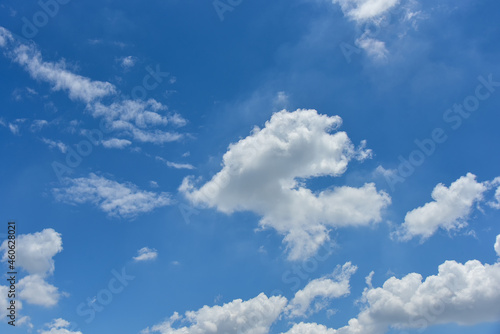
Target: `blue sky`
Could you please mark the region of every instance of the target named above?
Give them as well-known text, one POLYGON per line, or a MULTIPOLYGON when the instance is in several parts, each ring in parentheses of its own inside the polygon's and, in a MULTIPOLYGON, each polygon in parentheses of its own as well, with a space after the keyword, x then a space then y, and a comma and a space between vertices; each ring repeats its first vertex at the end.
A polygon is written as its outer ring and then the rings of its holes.
POLYGON ((500 189, 498 113, 500 105, 499 3, 490 1, 344 0, 240 1, 85 1, 58 0, 23 2, 5 0, 0 3, 0 149, 1 239, 6 239, 9 220, 17 223, 16 327, 8 325, 7 242, 1 243, 0 333, 82 334, 119 333, 366 334, 401 333, 498 333, 500 329, 500 189))

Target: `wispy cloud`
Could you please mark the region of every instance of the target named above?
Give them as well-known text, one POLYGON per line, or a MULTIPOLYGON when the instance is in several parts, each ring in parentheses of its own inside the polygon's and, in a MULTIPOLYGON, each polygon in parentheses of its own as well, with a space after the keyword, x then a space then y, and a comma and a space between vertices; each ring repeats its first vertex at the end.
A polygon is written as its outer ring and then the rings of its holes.
POLYGON ((140 190, 137 186, 131 183, 120 183, 92 173, 88 177, 74 178, 66 178, 65 183, 65 187, 53 189, 55 198, 59 201, 71 204, 77 204, 90 203, 96 206, 104 212, 111 216, 117 217, 132 218, 142 213, 150 212, 157 208, 171 204, 171 200, 170 195, 164 192, 158 193, 140 190))

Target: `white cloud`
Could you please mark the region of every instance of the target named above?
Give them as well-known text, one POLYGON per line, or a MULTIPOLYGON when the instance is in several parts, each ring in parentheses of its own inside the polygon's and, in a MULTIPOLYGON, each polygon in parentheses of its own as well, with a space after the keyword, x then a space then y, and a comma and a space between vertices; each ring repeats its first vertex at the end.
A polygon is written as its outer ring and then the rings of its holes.
MULTIPOLYGON (((285 333, 287 334, 338 334, 337 330, 327 328, 326 326, 315 323, 308 323, 300 322, 302 323, 294 324, 293 326, 290 330, 285 333)), ((361 332, 360 332, 359 334, 365 334, 361 332)))
POLYGON ((9 123, 8 126, 9 130, 13 133, 11 134, 18 135, 20 133, 19 126, 16 124, 9 123))
POLYGON ((173 334, 202 334, 229 333, 252 334, 267 334, 271 325, 278 317, 286 305, 287 301, 285 297, 274 296, 269 298, 262 293, 256 297, 247 301, 243 301, 238 299, 221 306, 215 306, 211 307, 205 306, 197 311, 187 311, 184 316, 174 313, 169 320, 142 331, 142 334, 152 333, 173 334), (174 326, 174 323, 188 323, 183 327, 174 326))
POLYGON ((132 142, 128 140, 124 139, 112 138, 113 139, 104 140, 102 141, 102 145, 106 148, 113 148, 122 149, 132 144, 132 142))
MULTIPOLYGON (((180 127, 186 125, 187 121, 180 115, 176 113, 165 115, 160 114, 168 108, 152 98, 148 101, 136 100, 131 100, 123 98, 109 105, 99 102, 105 96, 117 96, 119 92, 117 88, 109 82, 95 81, 67 70, 63 60, 57 63, 43 61, 41 54, 33 44, 25 45, 13 38, 11 33, 0 26, 0 47, 4 48, 6 56, 23 67, 34 79, 47 82, 52 85, 53 90, 60 90, 68 92, 70 99, 79 100, 87 103, 86 109, 96 118, 103 118, 109 130, 118 132, 129 136, 140 142, 146 142, 160 144, 179 140, 183 137, 180 133, 154 128, 169 125, 180 127)), ((121 63, 129 67, 136 58, 125 57, 121 63)), ((17 134, 19 129, 16 124, 8 124, 13 133, 17 134)))
POLYGON ((483 194, 487 189, 487 185, 477 182, 475 175, 469 173, 451 184, 449 188, 442 184, 438 184, 433 190, 431 195, 434 201, 430 202, 407 213, 404 221, 398 233, 402 239, 407 240, 416 236, 420 236, 425 239, 431 236, 440 228, 447 230, 458 229, 467 225, 466 221, 471 212, 473 205, 483 199, 483 194))
POLYGON ((52 149, 55 148, 59 149, 62 153, 66 153, 67 149, 68 149, 67 145, 63 143, 60 141, 54 141, 46 138, 42 138, 42 141, 46 144, 52 149))
POLYGON ((320 115, 314 110, 298 110, 292 113, 284 110, 273 115, 263 129, 255 128, 249 136, 230 146, 223 158, 223 168, 213 178, 198 189, 194 186, 192 177, 185 178, 179 190, 194 204, 217 208, 220 211, 229 214, 236 211, 252 211, 262 216, 260 223, 261 228, 273 228, 285 236, 284 240, 290 250, 289 258, 293 260, 306 258, 313 255, 321 244, 328 239, 328 227, 362 226, 381 221, 381 212, 390 202, 390 197, 386 193, 377 191, 374 184, 368 183, 359 188, 345 186, 328 189, 315 193, 305 187, 302 180, 322 176, 339 176, 345 172, 350 161, 354 159, 363 160, 370 156, 371 151, 364 148, 364 141, 359 149, 354 146, 345 132, 329 133, 341 126, 341 118, 337 116, 320 115))
MULTIPOLYGON (((58 253, 62 251, 62 240, 61 235, 54 230, 50 228, 42 231, 31 234, 18 235, 16 239, 17 243, 16 252, 16 264, 24 269, 31 274, 37 274, 43 276, 53 274, 55 267, 53 257, 58 253)), ((8 261, 8 243, 6 239, 0 247, 0 250, 4 252, 2 259, 2 261, 8 261)))
POLYGON ((497 235, 496 240, 496 244, 495 242, 494 248, 498 256, 500 257, 500 235, 497 235))
POLYGON ((63 319, 59 318, 60 319, 55 319, 52 323, 44 325, 49 328, 48 329, 44 329, 39 331, 40 334, 81 334, 83 333, 79 331, 75 332, 68 329, 70 325, 71 324, 67 321, 63 319))
POLYGON ((185 163, 178 163, 167 161, 166 160, 166 164, 169 168, 170 167, 177 169, 187 169, 192 170, 196 168, 193 165, 185 163))
POLYGON ((384 13, 399 3, 399 0, 333 0, 333 3, 339 4, 344 14, 353 20, 358 21, 362 21, 376 17, 384 13))
POLYGON ((181 139, 183 135, 173 132, 162 131, 158 129, 154 130, 147 129, 150 127, 165 126, 169 124, 176 126, 182 126, 187 123, 179 114, 167 115, 161 115, 159 112, 167 110, 167 107, 153 99, 146 100, 148 101, 136 100, 125 100, 107 105, 98 102, 87 105, 87 108, 92 114, 96 118, 100 117, 104 119, 108 128, 111 130, 124 133, 139 141, 144 142, 161 143, 175 141, 181 139))
POLYGON ((495 199, 495 203, 494 201, 489 201, 487 204, 491 207, 496 209, 500 209, 500 186, 497 185, 499 185, 500 183, 500 177, 496 177, 493 181, 489 182, 488 185, 490 187, 498 186, 499 187, 497 187, 494 195, 495 199))
POLYGON ((177 169, 187 169, 191 170, 196 168, 192 165, 187 163, 177 163, 169 161, 168 161, 162 157, 158 156, 156 156, 155 159, 163 162, 169 167, 177 169))
POLYGON ((125 57, 119 58, 120 64, 124 69, 128 69, 132 67, 136 64, 137 58, 132 56, 129 56, 125 57))
POLYGON ((68 71, 63 61, 57 63, 47 62, 43 61, 41 54, 33 45, 28 45, 20 43, 12 38, 12 35, 5 29, 0 27, 0 46, 5 49, 5 54, 13 61, 24 67, 26 70, 34 79, 47 82, 52 85, 53 90, 57 91, 62 90, 68 92, 70 98, 74 100, 80 100, 88 103, 94 100, 116 93, 116 87, 108 82, 94 81, 86 77, 68 71))
POLYGON ((388 55, 388 51, 385 45, 385 43, 376 39, 368 37, 364 35, 356 40, 356 44, 367 52, 368 56, 372 57, 375 61, 382 61, 386 60, 388 55))
POLYGON ((337 330, 327 328, 317 324, 295 324, 287 334, 310 333, 341 334, 382 334, 387 332, 389 328, 402 329, 418 329, 422 330, 429 326, 452 323, 462 325, 470 325, 500 320, 500 288, 500 263, 492 264, 483 264, 475 259, 462 264, 452 261, 447 261, 440 265, 437 274, 429 276, 424 279, 419 273, 411 273, 400 279, 392 277, 385 282, 381 288, 366 288, 362 297, 363 307, 357 318, 350 319, 348 325, 337 330))
POLYGON ((44 120, 33 120, 33 121, 30 128, 31 128, 31 131, 39 131, 44 127, 49 125, 48 121, 44 120))
POLYGON ((21 279, 18 283, 17 287, 19 291, 19 297, 26 301, 27 303, 41 306, 50 307, 56 305, 60 297, 60 293, 56 287, 46 282, 42 276, 38 275, 28 275, 21 279))
POLYGON ((158 255, 156 249, 151 249, 147 247, 143 247, 138 251, 138 255, 135 257, 133 257, 133 260, 138 262, 143 261, 148 261, 156 259, 158 255))
MULTIPOLYGON (((9 287, 1 285, 0 286, 0 321, 5 322, 7 318, 6 317, 8 313, 7 308, 8 308, 10 304, 10 300, 8 296, 9 287)), ((16 300, 15 305, 17 313, 18 312, 22 309, 22 303, 20 300, 16 300)))
POLYGON ((164 192, 158 193, 140 190, 136 185, 129 183, 120 183, 113 181, 101 176, 91 173, 89 177, 75 178, 76 179, 66 178, 66 186, 63 188, 55 188, 54 191, 55 198, 60 201, 72 204, 92 203, 111 216, 126 217, 134 217, 141 213, 150 212, 156 208, 165 206, 171 204, 170 195, 164 192))
POLYGON ((19 326, 25 326, 29 328, 28 330, 30 333, 34 326, 33 325, 31 322, 31 318, 28 316, 22 316, 16 321, 16 325, 19 326))
POLYGON ((325 300, 337 298, 348 295, 350 292, 350 287, 349 283, 350 277, 356 272, 357 267, 352 265, 349 261, 341 267, 339 265, 331 275, 319 278, 311 281, 301 290, 297 291, 294 297, 287 306, 287 310, 291 316, 305 316, 308 311, 318 311, 327 305, 324 303, 316 303, 313 310, 311 310, 311 305, 313 301, 319 297, 325 300))

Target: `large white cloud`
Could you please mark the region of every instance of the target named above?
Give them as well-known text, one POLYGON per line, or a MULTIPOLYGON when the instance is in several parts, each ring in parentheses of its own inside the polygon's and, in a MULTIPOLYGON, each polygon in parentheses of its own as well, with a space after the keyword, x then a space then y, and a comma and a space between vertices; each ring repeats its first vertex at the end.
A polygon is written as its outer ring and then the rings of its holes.
MULTIPOLYGON (((53 257, 58 253, 62 251, 62 240, 61 235, 51 228, 49 228, 42 231, 31 234, 18 235, 16 239, 16 265, 21 267, 31 274, 37 274, 43 276, 53 273, 55 267, 53 257)), ((0 247, 0 251, 4 252, 2 259, 2 261, 8 261, 8 242, 6 239, 0 247)))
POLYGON ((451 230, 461 228, 467 224, 467 219, 470 214, 474 204, 483 199, 483 193, 488 189, 487 185, 476 181, 476 176, 470 173, 460 178, 452 183, 449 188, 442 184, 438 184, 433 190, 431 195, 434 201, 430 202, 407 213, 403 224, 399 232, 399 236, 403 239, 410 239, 416 236, 419 236, 425 239, 431 236, 440 228, 447 230, 451 230))
POLYGON ((423 329, 429 326, 452 323, 463 325, 472 325, 484 322, 500 321, 500 269, 500 263, 492 264, 483 264, 475 259, 462 264, 452 261, 447 261, 440 265, 437 274, 429 276, 424 279, 419 273, 411 273, 400 279, 393 277, 387 280, 382 287, 365 289, 362 298, 364 306, 358 317, 350 320, 348 325, 336 330, 327 328, 314 323, 308 324, 303 323, 294 325, 286 334, 311 333, 338 334, 382 334, 387 332, 389 328, 410 329, 423 329))
POLYGON ((19 290, 19 297, 27 302, 27 303, 40 306, 49 307, 53 306, 57 304, 61 296, 58 290, 58 288, 46 282, 44 278, 39 275, 28 275, 21 279, 18 283, 17 287, 19 290))
POLYGON ((273 296, 268 298, 265 294, 261 294, 256 297, 247 301, 243 301, 238 299, 221 306, 215 306, 211 307, 205 306, 197 311, 192 311, 186 312, 184 316, 175 313, 165 322, 146 329, 141 332, 143 334, 151 333, 174 334, 193 334, 228 333, 251 334, 264 334, 268 333, 270 327, 282 312, 288 300, 284 297, 273 296), (181 327, 173 325, 177 322, 189 323, 188 325, 181 327))
MULTIPOLYGON (((46 282, 47 277, 53 274, 55 266, 53 257, 63 250, 61 234, 50 228, 35 233, 18 235, 16 239, 16 260, 15 265, 25 270, 30 274, 18 280, 17 287, 19 298, 31 304, 49 307, 56 305, 61 296, 58 290, 58 288, 46 282)), ((0 247, 0 251, 4 251, 2 261, 8 261, 8 240, 5 240, 0 247)))
POLYGON ((370 156, 371 151, 364 148, 364 141, 359 149, 355 147, 345 132, 338 131, 333 133, 341 125, 342 119, 336 116, 319 115, 316 110, 299 110, 292 112, 284 110, 273 115, 263 129, 255 128, 249 136, 230 146, 224 155, 222 169, 209 181, 197 189, 192 177, 185 178, 179 190, 194 204, 217 208, 221 212, 230 213, 237 211, 252 211, 262 216, 260 223, 261 228, 273 228, 283 235, 290 251, 289 259, 302 259, 313 255, 321 244, 328 239, 328 227, 361 226, 381 221, 381 212, 390 202, 390 196, 376 189, 374 184, 368 183, 358 188, 343 186, 326 189, 319 192, 314 192, 304 186, 303 180, 321 176, 338 176, 344 173, 351 160, 363 160, 370 156))
POLYGON ((88 177, 76 178, 65 178, 66 186, 62 188, 55 188, 54 191, 55 198, 60 201, 73 204, 92 203, 111 216, 126 217, 134 217, 141 213, 150 212, 156 208, 168 205, 172 202, 168 193, 158 193, 140 190, 136 185, 129 183, 120 183, 92 173, 88 177))
POLYGON ((373 18, 380 15, 384 13, 399 3, 399 0, 333 0, 333 3, 336 3, 340 5, 342 10, 346 16, 356 21, 362 21, 368 19, 373 18))
POLYGON ((358 268, 349 262, 340 267, 338 266, 332 275, 327 276, 312 280, 301 290, 297 291, 294 297, 287 306, 287 310, 291 316, 305 316, 310 310, 310 313, 314 312, 326 307, 326 303, 324 301, 348 295, 350 292, 350 286, 349 282, 351 275, 355 273, 358 268), (322 302, 316 303, 311 310, 311 305, 318 297, 322 299, 322 302))

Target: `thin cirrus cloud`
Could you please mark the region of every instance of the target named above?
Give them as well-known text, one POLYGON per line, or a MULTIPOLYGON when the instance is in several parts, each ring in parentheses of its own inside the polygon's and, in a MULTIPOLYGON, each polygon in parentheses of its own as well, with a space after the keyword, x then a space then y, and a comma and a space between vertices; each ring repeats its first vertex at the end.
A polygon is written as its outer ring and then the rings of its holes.
POLYGON ((193 204, 211 207, 228 214, 237 211, 252 211, 263 217, 259 223, 262 228, 272 228, 282 234, 289 250, 289 259, 294 260, 304 259, 312 256, 329 237, 328 227, 364 226, 381 221, 382 210, 391 203, 390 195, 382 191, 378 191, 373 183, 367 183, 358 188, 341 186, 315 193, 306 187, 301 180, 324 176, 340 176, 346 172, 348 164, 353 160, 361 161, 370 157, 371 151, 365 148, 365 141, 357 149, 345 132, 338 131, 331 133, 339 128, 342 122, 341 117, 335 116, 319 115, 316 110, 299 110, 292 112, 284 110, 274 114, 263 129, 255 128, 250 135, 236 143, 230 145, 223 157, 223 168, 209 181, 197 188, 192 177, 186 177, 179 189, 193 204))
MULTIPOLYGON (((86 110, 95 118, 103 118, 107 129, 141 142, 159 144, 176 141, 182 138, 182 134, 163 130, 159 128, 169 125, 176 127, 181 127, 188 123, 178 113, 162 115, 169 108, 154 99, 144 101, 137 99, 133 100, 123 97, 117 102, 106 104, 99 102, 103 97, 115 97, 119 96, 119 90, 110 82, 95 81, 67 70, 63 61, 56 63, 44 61, 40 52, 34 45, 28 45, 20 42, 6 29, 0 26, 0 45, 4 50, 4 54, 14 62, 22 66, 34 79, 49 83, 55 91, 66 91, 70 99, 86 103, 86 110)), ((16 124, 8 124, 12 133, 18 134, 19 130, 16 124)))
POLYGON ((478 182, 474 174, 468 173, 455 181, 448 187, 442 184, 438 184, 432 192, 431 196, 433 201, 408 212, 405 217, 404 222, 396 233, 399 238, 403 240, 408 240, 414 237, 420 237, 424 240, 430 237, 439 229, 443 229, 448 231, 459 229, 467 225, 467 220, 474 206, 484 200, 483 194, 491 187, 492 182, 478 182))
POLYGON ((51 149, 56 148, 64 154, 67 150, 68 149, 67 145, 60 141, 55 141, 50 139, 44 138, 42 138, 42 141, 51 148, 51 149))
POLYGON ((500 312, 500 291, 498 287, 500 283, 500 262, 493 264, 483 264, 477 260, 470 260, 464 264, 453 261, 447 261, 440 265, 437 274, 429 276, 423 280, 422 274, 411 273, 400 279, 392 277, 385 282, 381 288, 366 288, 362 295, 363 309, 356 318, 349 320, 348 325, 339 329, 331 329, 316 323, 302 323, 296 324, 285 334, 359 334, 383 334, 388 332, 390 328, 399 329, 423 329, 432 325, 447 324, 472 325, 485 322, 498 321, 500 312))
POLYGON ((55 91, 61 90, 67 91, 71 100, 81 100, 88 103, 96 99, 111 95, 116 93, 116 87, 109 82, 93 81, 88 78, 78 75, 66 70, 63 62, 57 63, 43 62, 41 54, 34 46, 23 44, 18 42, 7 29, 0 27, 0 46, 6 49, 5 54, 13 61, 25 68, 32 78, 50 83, 55 91))
POLYGON ((64 187, 53 189, 54 197, 59 201, 71 204, 76 204, 91 203, 110 216, 114 217, 133 218, 142 213, 150 212, 157 208, 171 204, 171 198, 169 194, 164 192, 158 193, 140 190, 137 186, 131 183, 120 183, 92 173, 88 177, 72 178, 66 178, 64 187))

